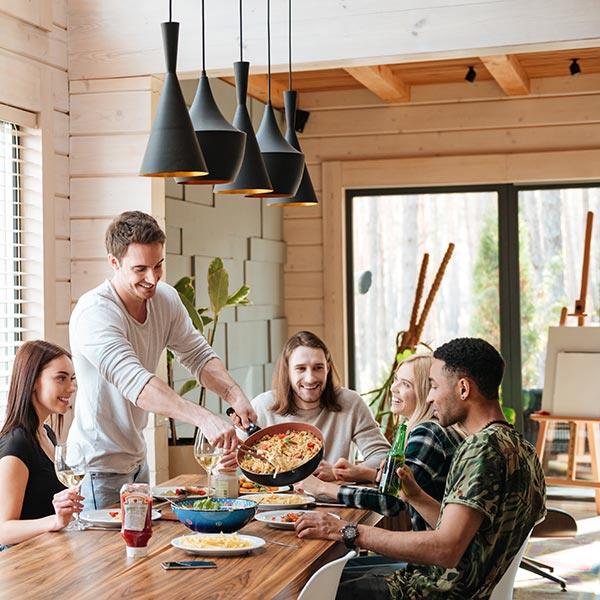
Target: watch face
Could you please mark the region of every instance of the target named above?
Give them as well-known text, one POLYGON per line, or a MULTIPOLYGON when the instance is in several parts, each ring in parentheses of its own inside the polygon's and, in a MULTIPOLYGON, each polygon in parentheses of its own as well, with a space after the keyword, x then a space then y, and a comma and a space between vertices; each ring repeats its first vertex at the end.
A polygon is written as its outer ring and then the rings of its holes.
POLYGON ((359 534, 357 527, 353 524, 348 524, 341 529, 342 538, 346 546, 352 550, 355 546, 355 541, 359 534))

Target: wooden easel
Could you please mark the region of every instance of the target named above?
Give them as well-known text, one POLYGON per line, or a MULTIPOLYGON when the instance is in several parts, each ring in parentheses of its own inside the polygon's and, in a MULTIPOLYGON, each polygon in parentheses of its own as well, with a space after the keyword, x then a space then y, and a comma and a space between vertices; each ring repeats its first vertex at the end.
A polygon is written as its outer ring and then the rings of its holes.
MULTIPOLYGON (((587 418, 551 415, 540 412, 530 415, 532 420, 539 422, 539 428, 536 449, 541 462, 543 460, 546 442, 549 434, 554 439, 555 423, 560 422, 569 422, 569 440, 567 470, 565 478, 547 477, 546 482, 551 485, 595 488, 595 502, 597 512, 600 516, 600 418, 587 418), (577 479, 577 463, 581 461, 584 450, 581 433, 584 428, 587 433, 591 464, 592 480, 585 480, 577 479)), ((577 317, 577 326, 584 326, 588 282, 590 253, 593 223, 593 213, 588 211, 587 215, 580 295, 576 301, 573 312, 568 314, 567 307, 563 307, 560 316, 560 326, 566 326, 567 317, 577 317)))

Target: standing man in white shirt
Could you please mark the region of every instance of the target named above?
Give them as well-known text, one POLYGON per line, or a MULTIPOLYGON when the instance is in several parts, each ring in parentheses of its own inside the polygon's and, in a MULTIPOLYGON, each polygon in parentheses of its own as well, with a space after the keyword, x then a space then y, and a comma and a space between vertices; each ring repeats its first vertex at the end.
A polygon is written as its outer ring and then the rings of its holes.
POLYGON ((75 407, 75 416, 67 441, 81 444, 86 455, 89 475, 84 480, 81 491, 87 508, 103 508, 118 501, 120 487, 127 482, 148 482, 149 476, 143 432, 148 420, 148 411, 160 414, 198 426, 213 444, 227 451, 234 449, 239 441, 232 425, 205 408, 183 399, 154 374, 164 349, 169 348, 199 382, 228 402, 247 426, 249 420, 256 421, 256 415, 247 398, 225 369, 224 365, 201 334, 195 329, 175 289, 160 280, 163 273, 165 235, 154 218, 142 212, 132 211, 120 214, 108 227, 105 240, 109 263, 114 271, 112 278, 81 296, 71 316, 69 329, 71 349, 79 386, 75 407))

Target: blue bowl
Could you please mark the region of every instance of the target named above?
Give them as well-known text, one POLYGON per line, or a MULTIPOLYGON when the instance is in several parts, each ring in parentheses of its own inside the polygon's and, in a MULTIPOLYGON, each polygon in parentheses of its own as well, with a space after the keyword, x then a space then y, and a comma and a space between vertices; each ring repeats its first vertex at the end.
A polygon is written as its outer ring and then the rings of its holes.
POLYGON ((239 498, 235 499, 229 498, 211 498, 215 502, 219 502, 219 509, 193 509, 194 499, 183 500, 173 503, 172 508, 173 512, 183 524, 194 532, 207 533, 231 533, 239 530, 253 518, 257 511, 258 503, 251 500, 239 498))

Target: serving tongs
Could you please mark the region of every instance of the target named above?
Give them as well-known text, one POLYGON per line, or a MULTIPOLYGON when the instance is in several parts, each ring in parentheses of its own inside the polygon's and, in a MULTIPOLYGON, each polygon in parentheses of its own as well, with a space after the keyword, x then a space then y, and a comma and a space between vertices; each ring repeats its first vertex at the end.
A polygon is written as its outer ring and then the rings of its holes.
POLYGON ((241 443, 238 447, 247 454, 252 456, 267 463, 277 471, 277 467, 269 458, 243 443, 241 443))

